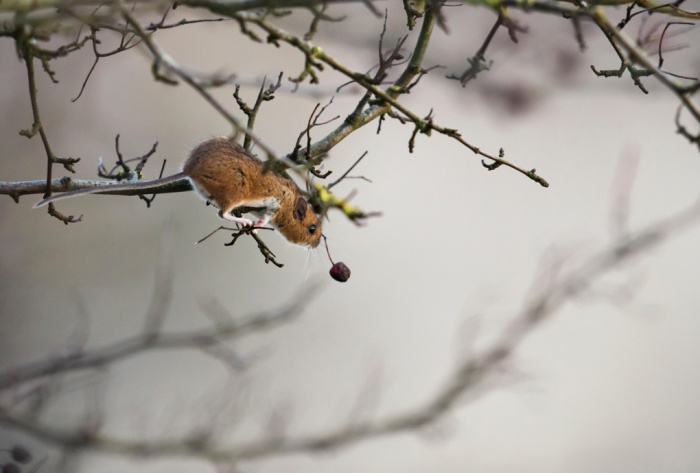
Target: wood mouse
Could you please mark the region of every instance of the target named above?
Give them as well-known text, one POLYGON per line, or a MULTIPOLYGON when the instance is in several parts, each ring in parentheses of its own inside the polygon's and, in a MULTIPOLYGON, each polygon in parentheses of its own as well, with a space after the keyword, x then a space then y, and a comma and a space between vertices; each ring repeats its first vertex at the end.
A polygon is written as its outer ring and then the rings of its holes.
POLYGON ((295 182, 271 170, 264 172, 264 164, 243 147, 228 137, 214 137, 203 142, 193 149, 182 167, 182 172, 164 178, 151 181, 119 184, 101 187, 81 189, 45 198, 33 206, 36 208, 57 200, 87 194, 126 190, 143 191, 144 195, 154 188, 186 178, 191 182, 193 188, 203 199, 217 207, 221 218, 246 226, 262 227, 269 222, 274 227, 291 243, 315 248, 321 240, 321 223, 295 182), (244 213, 251 213, 258 217, 256 223, 240 215, 244 213))

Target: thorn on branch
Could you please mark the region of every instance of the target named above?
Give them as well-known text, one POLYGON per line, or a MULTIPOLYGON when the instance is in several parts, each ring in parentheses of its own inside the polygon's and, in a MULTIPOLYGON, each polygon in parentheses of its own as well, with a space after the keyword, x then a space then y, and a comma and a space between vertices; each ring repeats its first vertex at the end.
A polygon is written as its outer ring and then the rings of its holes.
POLYGON ((19 134, 28 138, 29 139, 33 138, 38 132, 40 128, 40 124, 36 122, 35 121, 32 125, 31 129, 26 129, 20 130, 19 134))
POLYGON ((310 169, 310 173, 314 175, 316 177, 322 179, 326 179, 328 176, 332 174, 332 171, 330 170, 327 171, 322 173, 322 172, 316 169, 310 169))
MULTIPOLYGON (((503 148, 499 148, 499 154, 498 159, 491 156, 486 156, 494 162, 489 164, 484 160, 481 161, 483 167, 489 171, 493 171, 505 164, 507 164, 507 161, 505 161, 505 152, 503 148)), ((518 170, 529 178, 542 186, 546 188, 549 187, 549 183, 543 178, 536 173, 536 169, 532 169, 528 171, 523 170, 518 168, 518 170)), ((486 155, 482 152, 479 152, 479 154, 486 155)))
POLYGON ((44 71, 48 76, 52 82, 52 83, 57 84, 60 82, 57 80, 55 71, 52 70, 49 64, 49 60, 45 57, 39 57, 40 62, 44 71))
POLYGON ((165 83, 166 85, 177 86, 178 84, 178 80, 168 77, 160 72, 161 64, 161 58, 155 58, 151 68, 152 74, 155 80, 161 82, 165 83))
POLYGON ((486 163, 486 161, 482 159, 481 162, 482 164, 487 170, 492 171, 496 169, 502 165, 502 163, 497 161, 494 162, 490 164, 486 163))
POLYGON ((383 114, 379 116, 378 121, 376 134, 379 135, 381 132, 381 128, 383 123, 386 118, 385 115, 387 114, 383 114))
POLYGON ((76 223, 82 221, 83 215, 76 217, 72 215, 66 215, 56 210, 56 209, 53 203, 49 203, 47 213, 57 219, 61 221, 66 225, 70 223, 76 223))
POLYGON ((407 26, 410 32, 412 31, 416 23, 416 19, 422 17, 425 13, 414 8, 415 3, 414 0, 403 0, 403 4, 407 19, 407 26))
POLYGON ((625 65, 623 63, 621 68, 617 70, 599 70, 593 65, 590 66, 591 70, 593 71, 596 76, 608 78, 609 77, 621 77, 625 69, 625 65))
POLYGON ((382 119, 386 115, 397 120, 402 124, 405 124, 412 120, 408 117, 404 116, 393 110, 391 110, 382 115, 382 119))
POLYGON ((616 77, 620 78, 626 69, 628 70, 634 83, 643 93, 648 94, 648 91, 641 81, 641 77, 647 77, 653 75, 653 71, 649 70, 638 69, 622 61, 620 69, 614 70, 597 70, 594 65, 589 66, 597 77, 616 77))
POLYGON ((56 164, 60 164, 68 171, 75 174, 75 170, 73 165, 79 162, 82 158, 61 158, 54 156, 51 161, 56 164))
POLYGON ((408 142, 409 152, 412 153, 415 147, 415 140, 418 133, 424 134, 430 137, 433 126, 433 109, 431 109, 429 113, 423 120, 414 122, 414 129, 408 142))
MULTIPOLYGON (((503 163, 500 161, 495 161, 491 164, 487 164, 485 160, 481 160, 482 165, 487 169, 487 170, 492 171, 500 167, 503 163)), ((499 158, 503 159, 505 156, 505 152, 503 148, 499 148, 499 158)))

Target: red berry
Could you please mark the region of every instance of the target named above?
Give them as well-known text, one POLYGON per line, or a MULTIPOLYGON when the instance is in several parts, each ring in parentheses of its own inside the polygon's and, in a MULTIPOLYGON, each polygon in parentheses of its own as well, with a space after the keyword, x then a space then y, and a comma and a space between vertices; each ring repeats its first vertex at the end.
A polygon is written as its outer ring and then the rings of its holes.
POLYGON ((348 266, 341 262, 333 264, 330 270, 330 274, 333 279, 340 282, 345 282, 350 278, 351 272, 348 266))

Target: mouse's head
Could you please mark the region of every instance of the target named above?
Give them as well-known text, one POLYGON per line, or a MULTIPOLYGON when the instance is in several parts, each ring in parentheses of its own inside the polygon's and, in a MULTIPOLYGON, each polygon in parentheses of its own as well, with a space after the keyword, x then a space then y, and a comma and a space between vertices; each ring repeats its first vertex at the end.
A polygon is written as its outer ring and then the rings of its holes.
POLYGON ((278 222, 277 227, 289 242, 314 248, 319 244, 322 235, 321 222, 306 199, 300 195, 295 200, 291 218, 287 218, 284 222, 278 222))

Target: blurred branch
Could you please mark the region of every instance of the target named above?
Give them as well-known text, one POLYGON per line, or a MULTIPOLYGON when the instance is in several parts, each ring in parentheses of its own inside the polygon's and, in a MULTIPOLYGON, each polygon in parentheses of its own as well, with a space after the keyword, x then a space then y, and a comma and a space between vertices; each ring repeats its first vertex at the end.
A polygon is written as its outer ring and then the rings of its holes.
MULTIPOLYGON (((294 298, 286 303, 282 308, 256 314, 242 318, 232 318, 225 323, 219 323, 214 327, 197 331, 178 333, 168 333, 160 330, 160 325, 170 303, 172 281, 169 276, 161 271, 156 282, 157 286, 146 317, 147 321, 146 328, 142 334, 120 341, 102 348, 84 351, 80 350, 64 355, 56 355, 40 361, 14 367, 0 372, 0 392, 10 389, 39 378, 72 372, 79 370, 102 368, 147 351, 167 349, 203 350, 222 342, 273 329, 297 319, 316 291, 316 287, 310 284, 294 298), (161 322, 153 323, 156 318, 161 322)), ((0 407, 3 416, 8 414, 0 407)))
MULTIPOLYGON (((536 280, 530 300, 490 344, 463 361, 440 389, 424 403, 402 413, 354 423, 312 435, 293 435, 283 432, 265 439, 226 446, 211 441, 206 434, 175 440, 124 439, 111 437, 96 431, 70 431, 44 425, 31 418, 12 414, 9 409, 0 409, 0 424, 22 431, 48 443, 67 449, 84 449, 131 456, 184 456, 202 459, 217 464, 235 464, 243 461, 289 454, 310 453, 341 448, 354 443, 403 432, 412 432, 433 423, 455 408, 467 394, 482 386, 487 379, 497 373, 514 354, 525 339, 541 324, 555 315, 565 304, 583 295, 602 277, 633 259, 656 248, 667 239, 696 224, 700 217, 700 200, 685 211, 633 233, 626 233, 615 239, 603 250, 564 272, 560 260, 549 266, 541 265, 542 273, 536 280)), ((0 374, 0 389, 9 389, 37 378, 79 369, 101 367, 147 350, 166 348, 199 348, 211 346, 226 338, 237 337, 264 329, 275 327, 296 317, 308 300, 308 294, 302 294, 281 310, 236 321, 229 317, 215 317, 215 328, 184 334, 145 334, 98 350, 71 354, 63 358, 53 358, 12 369, 0 374)))

